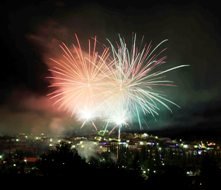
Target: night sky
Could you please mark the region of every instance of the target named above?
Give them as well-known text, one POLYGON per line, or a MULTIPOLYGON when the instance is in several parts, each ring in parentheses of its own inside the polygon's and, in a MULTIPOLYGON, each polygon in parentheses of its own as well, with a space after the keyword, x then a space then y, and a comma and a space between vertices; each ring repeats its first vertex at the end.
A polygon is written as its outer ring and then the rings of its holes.
MULTIPOLYGON (((173 79, 178 86, 165 89, 168 96, 183 108, 179 109, 173 106, 173 114, 163 109, 161 115, 154 120, 149 115, 146 119, 148 125, 144 127, 150 132, 164 136, 194 138, 219 138, 221 134, 221 84, 220 79, 221 65, 220 61, 221 43, 221 15, 218 4, 207 1, 172 1, 148 1, 144 4, 136 1, 131 3, 101 2, 59 1, 48 1, 40 2, 36 1, 16 3, 10 0, 2 5, 6 26, 1 25, 1 39, 2 53, 0 75, 0 134, 14 134, 20 132, 30 132, 35 133, 46 132, 52 134, 61 134, 79 128, 79 123, 69 116, 56 110, 46 96, 49 91, 49 82, 46 77, 50 75, 46 62, 51 57, 55 56, 59 51, 58 44, 62 41, 70 45, 74 39, 74 33, 78 34, 82 44, 86 44, 87 39, 95 35, 101 43, 107 43, 106 38, 113 40, 117 39, 117 35, 121 34, 126 40, 130 40, 134 31, 140 38, 144 37, 146 44, 151 41, 155 45, 166 38, 170 40, 164 45, 168 48, 166 53, 168 57, 165 69, 176 65, 189 64, 190 67, 177 70, 168 74, 168 78, 173 79)), ((132 129, 139 129, 133 125, 132 129)))

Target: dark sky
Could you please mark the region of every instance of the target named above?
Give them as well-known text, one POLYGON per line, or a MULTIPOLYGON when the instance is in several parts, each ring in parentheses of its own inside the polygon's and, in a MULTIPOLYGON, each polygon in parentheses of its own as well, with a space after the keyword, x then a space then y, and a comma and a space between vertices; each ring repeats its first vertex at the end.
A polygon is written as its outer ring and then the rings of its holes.
POLYGON ((46 78, 49 74, 45 63, 48 58, 56 54, 59 41, 63 41, 68 44, 72 43, 74 39, 73 33, 77 33, 82 43, 85 43, 88 38, 97 35, 99 41, 106 43, 106 38, 117 39, 118 32, 127 40, 131 39, 133 31, 140 37, 144 36, 145 42, 156 44, 165 39, 169 39, 167 45, 167 67, 189 63, 190 67, 178 70, 168 75, 179 86, 166 90, 168 96, 181 106, 181 109, 173 108, 173 115, 164 110, 155 122, 147 117, 147 130, 163 135, 193 137, 219 137, 221 133, 221 103, 220 99, 221 91, 220 79, 221 65, 220 61, 221 43, 221 15, 218 4, 207 1, 156 1, 152 0, 145 3, 137 1, 120 3, 116 1, 101 2, 69 1, 40 1, 15 2, 9 0, 1 6, 3 10, 6 26, 1 26, 1 38, 2 54, 0 74, 0 134, 23 132, 29 132, 38 133, 42 132, 59 133, 72 129, 76 124, 73 118, 59 112, 52 106, 46 96, 49 91, 48 87, 49 83, 46 78))

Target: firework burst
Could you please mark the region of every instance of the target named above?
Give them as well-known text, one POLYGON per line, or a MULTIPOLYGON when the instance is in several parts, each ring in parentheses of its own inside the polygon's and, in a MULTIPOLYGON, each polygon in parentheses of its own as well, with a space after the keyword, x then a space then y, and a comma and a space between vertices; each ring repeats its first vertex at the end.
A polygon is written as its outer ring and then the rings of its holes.
POLYGON ((170 105, 174 105, 179 107, 177 104, 167 98, 163 93, 159 92, 156 87, 165 86, 175 86, 173 82, 166 79, 165 74, 171 71, 187 66, 188 65, 181 65, 170 68, 166 70, 161 70, 161 65, 165 63, 166 56, 161 56, 166 49, 158 50, 158 49, 166 40, 159 43, 156 47, 152 48, 152 44, 141 46, 139 49, 136 43, 136 35, 134 35, 131 48, 128 47, 124 39, 119 36, 119 43, 115 46, 112 42, 108 41, 111 47, 114 63, 112 66, 111 82, 108 84, 111 90, 109 96, 106 107, 107 113, 107 122, 114 122, 119 127, 135 120, 138 121, 140 128, 142 128, 141 116, 144 115, 150 114, 154 117, 159 114, 160 108, 159 104, 172 112, 170 105))
POLYGON ((59 109, 63 109, 67 111, 72 115, 76 115, 78 119, 83 121, 82 128, 86 122, 91 121, 96 129, 93 120, 100 115, 99 112, 101 108, 103 100, 103 94, 107 86, 105 81, 108 77, 108 73, 111 67, 110 63, 108 59, 109 55, 109 51, 108 48, 104 48, 102 53, 99 55, 96 49, 97 42, 96 37, 92 40, 88 40, 88 51, 83 51, 77 35, 75 35, 77 44, 76 46, 74 43, 72 48, 68 48, 63 42, 60 46, 62 50, 63 54, 61 58, 57 60, 51 58, 52 64, 50 70, 52 74, 51 78, 52 82, 51 87, 55 89, 55 90, 47 96, 54 100, 54 104, 58 106, 59 109))
POLYGON ((165 48, 159 51, 159 47, 168 40, 161 41, 157 46, 153 47, 151 44, 138 46, 136 40, 136 35, 134 35, 130 49, 124 39, 119 36, 119 42, 115 44, 109 41, 110 49, 104 46, 100 55, 96 49, 97 42, 96 38, 88 41, 88 51, 83 51, 76 35, 76 46, 74 43, 72 48, 68 48, 63 42, 60 46, 63 53, 61 59, 51 59, 53 64, 50 69, 52 82, 51 87, 55 90, 48 95, 60 109, 64 109, 82 121, 82 128, 86 122, 91 122, 96 130, 94 121, 98 118, 106 121, 105 132, 108 126, 111 126, 111 132, 118 127, 120 132, 121 127, 133 122, 137 121, 142 129, 142 117, 149 114, 154 117, 159 114, 160 109, 160 105, 172 112, 171 105, 179 106, 167 98, 163 93, 158 91, 158 88, 164 86, 175 86, 173 81, 167 80, 165 74, 171 71, 187 66, 188 65, 180 65, 165 70, 161 70, 161 65, 166 63, 166 56, 162 56, 165 48))

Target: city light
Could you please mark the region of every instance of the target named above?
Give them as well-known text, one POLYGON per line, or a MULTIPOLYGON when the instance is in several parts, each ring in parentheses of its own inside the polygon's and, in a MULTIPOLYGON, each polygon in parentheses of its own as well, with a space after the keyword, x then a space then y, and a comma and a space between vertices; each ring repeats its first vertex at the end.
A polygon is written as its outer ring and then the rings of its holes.
MULTIPOLYGON (((98 133, 96 134, 85 137, 57 138, 45 136, 42 138, 38 136, 31 136, 27 139, 17 142, 16 146, 25 150, 33 150, 32 157, 25 155, 19 158, 16 151, 10 161, 8 159, 9 154, 6 152, 0 155, 0 164, 11 167, 18 169, 22 162, 25 163, 25 166, 27 174, 31 172, 33 165, 42 160, 36 152, 41 150, 42 143, 48 144, 48 151, 55 151, 57 147, 63 148, 62 147, 64 143, 70 148, 70 151, 75 151, 80 152, 87 158, 87 163, 93 167, 95 163, 101 167, 109 167, 109 164, 114 164, 117 168, 127 170, 140 170, 140 174, 144 180, 148 180, 153 175, 159 175, 170 165, 182 167, 185 169, 186 176, 190 177, 195 176, 201 176, 201 170, 200 166, 196 161, 199 157, 203 159, 206 154, 211 155, 216 155, 221 157, 220 145, 217 143, 213 143, 201 141, 197 142, 173 140, 168 138, 163 138, 144 134, 146 133, 128 133, 123 133, 122 136, 121 142, 119 142, 114 138, 106 138, 98 133), (38 151, 33 151, 37 148, 28 148, 34 145, 40 148, 38 151), (24 145, 24 141, 31 142, 28 146, 28 144, 24 145), (138 163, 136 167, 132 164, 134 162, 138 163), (139 160, 131 162, 135 158, 139 160), (136 158, 135 154, 140 155, 136 158), (90 160, 90 158, 94 158, 95 160, 90 160)), ((61 165, 68 165, 68 162, 60 162, 61 165)), ((56 163, 55 159, 51 159, 51 162, 56 163)), ((12 143, 16 140, 11 138, 12 143)), ((6 140, 6 144, 10 142, 6 140)))

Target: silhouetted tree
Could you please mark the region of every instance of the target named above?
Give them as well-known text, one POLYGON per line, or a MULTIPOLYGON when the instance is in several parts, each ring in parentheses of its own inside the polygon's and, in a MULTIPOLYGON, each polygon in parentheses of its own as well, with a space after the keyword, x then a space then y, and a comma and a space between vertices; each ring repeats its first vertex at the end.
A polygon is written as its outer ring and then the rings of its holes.
POLYGON ((77 175, 75 174, 79 172, 79 170, 83 170, 87 168, 87 165, 85 161, 78 155, 77 150, 73 149, 72 151, 71 146, 71 145, 64 142, 63 142, 58 145, 57 145, 55 150, 52 150, 47 153, 42 155, 40 160, 38 164, 39 169, 42 171, 43 175, 49 176, 52 175, 57 175, 61 176, 70 175, 77 175))
POLYGON ((220 187, 221 172, 219 168, 218 164, 214 157, 210 155, 205 155, 203 158, 201 166, 201 172, 202 182, 204 186, 208 189, 214 188, 212 189, 217 189, 217 187, 220 187))

